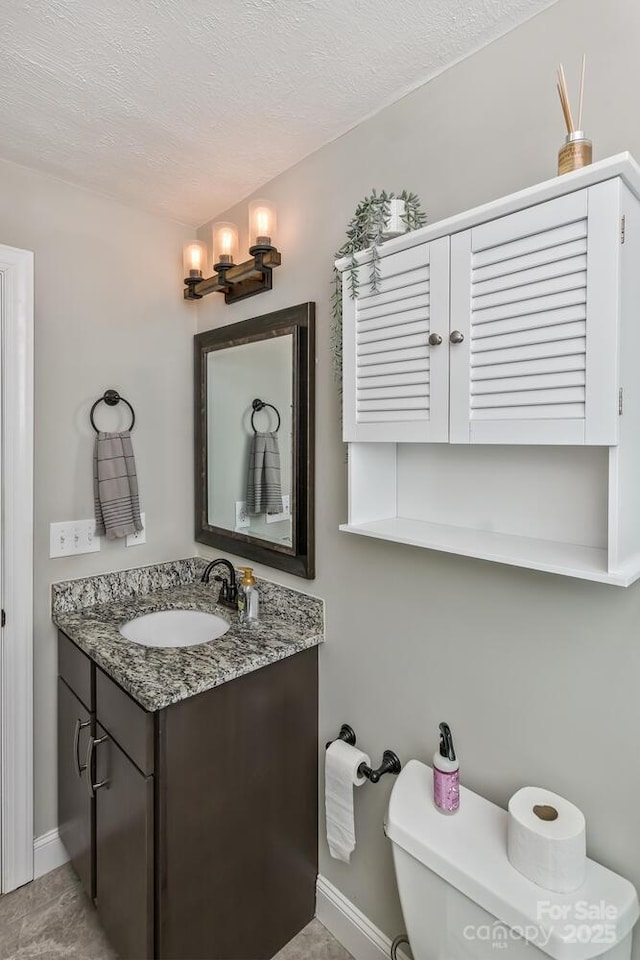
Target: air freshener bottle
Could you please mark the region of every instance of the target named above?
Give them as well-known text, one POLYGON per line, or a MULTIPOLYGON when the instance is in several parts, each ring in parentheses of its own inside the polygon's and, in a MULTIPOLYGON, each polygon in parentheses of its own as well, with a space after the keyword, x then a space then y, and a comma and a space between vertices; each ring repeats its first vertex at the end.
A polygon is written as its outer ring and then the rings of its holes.
POLYGON ((584 167, 592 163, 592 145, 591 141, 587 139, 582 131, 578 130, 567 134, 565 142, 558 154, 558 174, 561 175, 584 167))
POLYGON ((433 790, 435 806, 442 812, 446 814, 453 814, 458 810, 460 801, 459 794, 459 764, 455 753, 451 731, 447 723, 443 722, 439 724, 440 736, 439 748, 434 755, 433 762, 433 790))

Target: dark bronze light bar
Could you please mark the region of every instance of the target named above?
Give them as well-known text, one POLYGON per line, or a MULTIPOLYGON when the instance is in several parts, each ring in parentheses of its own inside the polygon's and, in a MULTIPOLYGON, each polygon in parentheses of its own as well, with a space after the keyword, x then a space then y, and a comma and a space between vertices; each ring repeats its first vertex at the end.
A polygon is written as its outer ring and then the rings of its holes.
POLYGON ((212 230, 214 275, 203 279, 202 266, 206 259, 206 244, 195 241, 186 244, 184 253, 185 273, 184 300, 198 300, 213 292, 224 293, 226 303, 232 303, 272 288, 272 270, 281 264, 281 254, 272 243, 272 237, 275 231, 275 206, 269 201, 256 200, 250 204, 249 211, 250 259, 236 265, 234 260, 238 245, 238 231, 234 223, 220 222, 214 224, 212 230))

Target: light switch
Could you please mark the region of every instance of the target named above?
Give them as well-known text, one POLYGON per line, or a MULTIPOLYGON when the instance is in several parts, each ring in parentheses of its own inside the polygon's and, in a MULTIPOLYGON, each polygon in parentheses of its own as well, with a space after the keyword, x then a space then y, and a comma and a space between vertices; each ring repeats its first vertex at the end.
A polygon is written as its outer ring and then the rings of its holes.
POLYGON ((249 527, 251 523, 251 519, 247 511, 246 501, 235 501, 235 529, 239 529, 249 527))
POLYGON ((90 519, 76 521, 58 522, 50 524, 50 558, 56 558, 100 551, 101 547, 100 537, 95 535, 95 519, 90 519))

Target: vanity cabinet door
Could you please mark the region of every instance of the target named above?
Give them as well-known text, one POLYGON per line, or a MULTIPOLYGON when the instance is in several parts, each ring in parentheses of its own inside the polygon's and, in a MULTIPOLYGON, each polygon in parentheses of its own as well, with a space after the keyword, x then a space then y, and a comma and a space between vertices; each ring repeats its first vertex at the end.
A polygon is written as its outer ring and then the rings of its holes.
POLYGON ((72 864, 82 883, 85 890, 90 897, 94 895, 93 872, 93 803, 89 795, 84 775, 84 766, 89 738, 92 732, 93 716, 59 676, 58 681, 58 797, 59 833, 72 864))
POLYGON ((153 835, 153 777, 146 777, 98 724, 96 731, 97 742, 94 751, 94 768, 96 804, 96 905, 101 922, 113 947, 123 960, 146 960, 153 957, 153 874, 154 858, 153 835))
POLYGON ((317 805, 318 801, 318 698, 317 647, 263 667, 164 709, 158 723, 158 903, 156 956, 162 960, 242 960, 272 957, 314 917, 318 859, 317 805))
POLYGON ((618 352, 620 216, 620 182, 611 180, 482 224, 451 237, 451 338, 450 355, 451 399, 450 440, 461 443, 586 444, 617 444, 618 414, 617 356, 618 352))
POLYGON ((448 352, 449 320, 449 238, 445 237, 396 252, 380 251, 378 292, 373 293, 369 279, 370 266, 367 262, 358 269, 359 287, 357 298, 352 299, 348 272, 343 273, 343 437, 344 441, 417 442, 446 442, 448 438, 448 405, 449 375, 448 352))

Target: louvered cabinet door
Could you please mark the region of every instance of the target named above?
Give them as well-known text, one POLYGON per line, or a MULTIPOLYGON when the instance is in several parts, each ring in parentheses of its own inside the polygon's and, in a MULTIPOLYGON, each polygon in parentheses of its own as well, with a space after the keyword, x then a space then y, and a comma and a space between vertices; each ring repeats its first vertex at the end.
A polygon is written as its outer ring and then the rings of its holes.
POLYGON ((369 281, 369 264, 359 267, 359 294, 354 301, 350 295, 348 274, 343 277, 343 434, 345 441, 418 442, 447 442, 448 435, 449 241, 448 237, 381 256, 379 263, 380 279, 377 293, 372 291, 369 281), (428 340, 433 333, 442 341, 434 345, 428 340))
POLYGON ((451 442, 571 444, 615 444, 617 440, 617 356, 620 189, 618 180, 611 180, 495 220, 451 237, 451 327, 465 337, 450 348, 451 402, 451 442))

